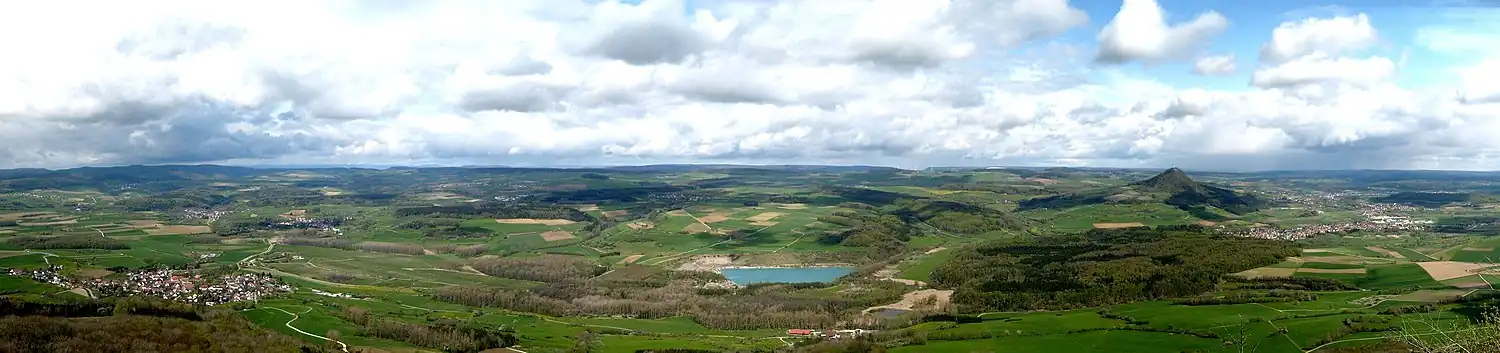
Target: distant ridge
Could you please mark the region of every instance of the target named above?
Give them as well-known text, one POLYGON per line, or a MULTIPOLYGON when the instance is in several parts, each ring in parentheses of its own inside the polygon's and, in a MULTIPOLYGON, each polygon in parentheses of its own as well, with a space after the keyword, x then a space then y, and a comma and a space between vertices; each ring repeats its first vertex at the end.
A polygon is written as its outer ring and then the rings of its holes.
POLYGON ((1199 189, 1201 185, 1189 177, 1185 172, 1178 168, 1173 167, 1149 179, 1133 183, 1130 185, 1136 185, 1160 191, 1174 193, 1199 189))
POLYGON ((1200 218, 1212 220, 1225 218, 1222 212, 1234 214, 1242 214, 1256 211, 1266 206, 1265 202, 1251 195, 1237 193, 1231 190, 1204 184, 1195 181, 1182 170, 1174 167, 1166 170, 1148 179, 1135 182, 1122 186, 1109 187, 1082 191, 1066 194, 1024 200, 1018 205, 1019 209, 1038 209, 1047 208, 1056 209, 1108 203, 1146 203, 1161 202, 1188 211, 1200 218), (1215 208, 1223 212, 1212 210, 1215 208))

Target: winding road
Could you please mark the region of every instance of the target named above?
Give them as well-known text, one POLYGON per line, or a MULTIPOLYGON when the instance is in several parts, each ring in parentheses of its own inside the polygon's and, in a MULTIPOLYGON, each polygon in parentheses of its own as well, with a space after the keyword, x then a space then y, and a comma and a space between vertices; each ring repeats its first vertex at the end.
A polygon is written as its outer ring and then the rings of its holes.
POLYGON ((294 317, 283 325, 299 333, 309 336, 337 343, 341 346, 341 350, 346 353, 348 352, 347 345, 343 342, 307 332, 293 326, 292 327, 292 322, 296 321, 301 316, 298 314, 304 314, 311 311, 313 308, 309 308, 301 313, 293 313, 277 307, 263 307, 267 309, 273 309, 291 315, 294 317))
POLYGON ((245 257, 236 263, 242 266, 256 257, 266 254, 273 250, 276 242, 268 240, 268 247, 264 251, 245 257))

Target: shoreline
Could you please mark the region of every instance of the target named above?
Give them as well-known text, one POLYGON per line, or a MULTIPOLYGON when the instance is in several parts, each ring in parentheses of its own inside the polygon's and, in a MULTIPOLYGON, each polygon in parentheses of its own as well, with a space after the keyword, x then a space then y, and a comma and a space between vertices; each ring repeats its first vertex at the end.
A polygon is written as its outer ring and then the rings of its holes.
POLYGON ((728 269, 787 269, 810 268, 850 268, 851 272, 859 267, 853 264, 835 263, 817 263, 819 264, 796 265, 737 265, 719 266, 708 270, 715 273, 723 274, 723 270, 728 269))

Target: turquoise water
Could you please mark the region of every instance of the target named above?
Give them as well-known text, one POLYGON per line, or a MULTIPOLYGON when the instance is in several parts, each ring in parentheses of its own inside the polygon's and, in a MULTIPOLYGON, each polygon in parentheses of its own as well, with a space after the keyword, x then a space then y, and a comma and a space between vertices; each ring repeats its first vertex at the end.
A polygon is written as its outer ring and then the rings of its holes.
POLYGON ((820 282, 829 282, 853 271, 854 267, 805 267, 801 268, 728 268, 722 269, 722 274, 737 285, 747 285, 757 283, 779 282, 785 283, 820 282))

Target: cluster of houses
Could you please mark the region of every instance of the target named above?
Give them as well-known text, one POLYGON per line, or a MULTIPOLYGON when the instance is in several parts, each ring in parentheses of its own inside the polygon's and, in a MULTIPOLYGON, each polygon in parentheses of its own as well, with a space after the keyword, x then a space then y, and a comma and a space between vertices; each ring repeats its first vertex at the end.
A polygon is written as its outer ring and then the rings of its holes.
POLYGON ((182 302, 209 305, 240 301, 257 301, 262 297, 277 293, 293 291, 293 287, 271 276, 263 274, 234 274, 213 278, 205 278, 201 275, 179 275, 170 270, 165 269, 128 273, 124 281, 111 281, 96 279, 92 286, 103 293, 115 292, 120 294, 143 295, 182 302))
POLYGON ((44 269, 34 270, 10 269, 5 272, 13 276, 24 277, 70 289, 83 288, 99 296, 116 296, 141 295, 194 304, 212 305, 240 301, 256 301, 263 297, 277 293, 293 291, 293 287, 271 276, 263 274, 235 274, 206 278, 201 275, 180 275, 171 270, 161 269, 127 273, 122 280, 99 278, 79 279, 69 278, 58 273, 59 266, 50 266, 44 269))
POLYGON ((1261 239, 1271 239, 1290 240, 1307 239, 1318 234, 1339 233, 1358 230, 1371 231, 1408 231, 1423 230, 1434 223, 1428 219, 1413 219, 1406 216, 1376 215, 1368 215, 1366 221, 1350 222, 1340 222, 1340 224, 1323 224, 1305 225, 1305 227, 1287 228, 1267 227, 1247 228, 1247 230, 1236 231, 1235 236, 1254 237, 1261 239))
POLYGON ((47 268, 39 270, 31 270, 9 269, 4 273, 11 276, 24 277, 29 278, 36 281, 55 285, 66 288, 70 288, 68 285, 68 279, 56 272, 62 268, 57 265, 49 265, 47 268))
POLYGON ((659 201, 682 202, 695 202, 712 200, 713 198, 708 196, 695 194, 690 194, 678 192, 666 192, 664 193, 653 193, 647 196, 650 199, 659 201))
POLYGON ((269 221, 263 226, 273 229, 322 229, 329 230, 337 234, 342 234, 342 231, 336 227, 351 219, 350 217, 337 217, 311 218, 299 216, 287 217, 283 215, 283 219, 275 221, 269 221))
POLYGON ((184 209, 180 214, 181 221, 194 221, 205 220, 209 222, 212 222, 233 212, 230 211, 220 210, 189 209, 184 209))
POLYGON ((827 329, 823 330, 805 329, 790 329, 785 332, 788 336, 802 337, 809 337, 833 339, 853 338, 867 333, 868 331, 860 329, 849 329, 841 330, 827 329))

